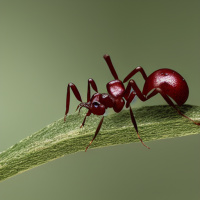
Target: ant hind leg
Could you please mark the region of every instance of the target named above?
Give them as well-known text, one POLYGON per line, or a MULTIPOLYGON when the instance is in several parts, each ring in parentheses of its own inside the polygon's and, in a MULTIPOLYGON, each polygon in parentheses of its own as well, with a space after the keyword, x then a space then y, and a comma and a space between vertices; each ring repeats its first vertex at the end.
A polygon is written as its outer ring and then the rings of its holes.
POLYGON ((161 95, 169 105, 173 107, 178 113, 179 114, 188 119, 192 121, 194 124, 199 125, 200 125, 200 122, 196 122, 182 113, 175 105, 172 101, 168 96, 168 95, 165 94, 162 90, 163 89, 157 88, 155 90, 147 96, 147 99, 149 99, 159 93, 161 94, 161 95))

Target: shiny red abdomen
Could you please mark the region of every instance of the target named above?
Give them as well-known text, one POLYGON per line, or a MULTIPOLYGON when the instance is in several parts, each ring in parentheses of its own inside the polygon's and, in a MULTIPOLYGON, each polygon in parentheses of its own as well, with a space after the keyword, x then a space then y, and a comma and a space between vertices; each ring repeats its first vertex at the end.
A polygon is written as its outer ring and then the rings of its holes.
POLYGON ((152 75, 149 75, 144 85, 143 92, 144 95, 146 95, 152 90, 156 88, 158 88, 162 89, 162 91, 170 97, 179 105, 181 105, 185 103, 188 97, 189 93, 189 89, 187 84, 185 80, 180 74, 173 70, 169 69, 160 69, 150 74, 152 75))

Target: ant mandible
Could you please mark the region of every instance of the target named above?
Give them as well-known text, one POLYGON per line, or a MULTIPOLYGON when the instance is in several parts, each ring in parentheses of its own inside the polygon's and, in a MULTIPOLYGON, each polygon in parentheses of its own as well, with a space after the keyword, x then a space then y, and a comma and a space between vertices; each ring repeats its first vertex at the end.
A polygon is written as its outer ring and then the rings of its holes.
MULTIPOLYGON (((146 73, 141 66, 137 67, 131 72, 127 75, 123 81, 119 80, 118 76, 113 65, 109 55, 107 54, 103 56, 115 80, 111 81, 106 85, 108 93, 98 93, 97 87, 95 81, 92 79, 88 79, 87 102, 83 103, 80 94, 77 88, 73 83, 69 83, 67 88, 66 107, 64 121, 66 121, 66 117, 68 113, 69 109, 70 101, 70 88, 71 88, 76 98, 81 102, 78 106, 79 110, 83 107, 87 108, 89 110, 85 116, 80 128, 84 126, 86 119, 86 117, 91 115, 92 112, 95 115, 104 115, 106 108, 112 108, 117 114, 121 111, 125 105, 130 111, 131 120, 136 131, 139 139, 143 145, 149 149, 149 147, 145 145, 139 135, 138 130, 137 124, 132 110, 130 104, 137 94, 137 96, 141 101, 145 101, 158 94, 160 94, 168 104, 174 108, 179 114, 186 118, 190 120, 197 125, 200 125, 200 124, 191 119, 185 115, 178 109, 170 98, 171 97, 179 106, 183 105, 186 101, 188 97, 189 93, 189 89, 187 84, 184 78, 180 74, 173 70, 165 68, 157 70, 147 77, 146 73), (141 92, 134 80, 130 79, 138 72, 140 72, 144 79, 145 83, 142 91, 141 92), (91 97, 91 86, 96 93, 91 97), (124 83, 128 81, 129 80, 127 87, 125 89, 124 83)), ((104 116, 103 116, 100 121, 96 130, 94 137, 86 148, 85 152, 96 137, 99 132, 103 122, 104 116)))

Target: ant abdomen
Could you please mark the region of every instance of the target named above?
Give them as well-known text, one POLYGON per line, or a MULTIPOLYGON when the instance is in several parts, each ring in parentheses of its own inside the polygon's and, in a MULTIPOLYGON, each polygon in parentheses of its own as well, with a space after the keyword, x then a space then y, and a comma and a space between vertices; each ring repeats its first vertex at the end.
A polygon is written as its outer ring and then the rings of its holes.
POLYGON ((143 94, 146 95, 153 89, 158 88, 162 90, 163 92, 164 93, 170 97, 179 105, 183 105, 186 101, 188 99, 189 93, 189 89, 187 84, 185 80, 180 74, 173 70, 164 68, 165 69, 160 69, 154 72, 150 75, 148 77, 144 85, 143 90, 143 94))

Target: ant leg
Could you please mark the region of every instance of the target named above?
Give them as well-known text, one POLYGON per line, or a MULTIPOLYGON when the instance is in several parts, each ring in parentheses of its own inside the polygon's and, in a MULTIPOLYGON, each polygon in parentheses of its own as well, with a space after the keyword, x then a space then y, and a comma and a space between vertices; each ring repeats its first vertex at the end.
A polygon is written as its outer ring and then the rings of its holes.
POLYGON ((136 95, 135 91, 132 91, 129 96, 126 103, 126 107, 127 109, 130 105, 130 104, 135 97, 136 95))
POLYGON ((140 90, 134 80, 130 80, 128 84, 124 94, 124 98, 128 101, 129 101, 129 103, 132 101, 128 100, 129 98, 131 87, 134 91, 134 92, 138 97, 141 101, 146 101, 147 99, 140 90))
POLYGON ((115 79, 118 80, 118 76, 114 67, 111 60, 109 55, 106 54, 103 56, 112 74, 115 79))
POLYGON ((87 98, 87 102, 89 102, 91 97, 90 89, 91 85, 93 89, 94 90, 97 92, 98 92, 96 84, 94 80, 92 79, 88 79, 88 85, 87 98))
POLYGON ((162 90, 163 89, 158 88, 157 87, 154 91, 147 96, 147 99, 149 99, 159 93, 161 94, 161 95, 169 105, 173 107, 178 113, 179 114, 188 119, 192 121, 194 124, 199 125, 200 125, 200 121, 199 123, 197 122, 196 122, 182 113, 175 105, 172 101, 168 96, 168 95, 165 94, 162 90))
POLYGON ((142 75, 145 81, 147 78, 147 76, 144 70, 141 66, 139 66, 137 67, 124 78, 123 83, 127 82, 128 80, 138 72, 140 72, 142 75))
POLYGON ((130 113, 132 122, 137 133, 137 135, 143 145, 149 149, 151 149, 149 147, 145 145, 140 137, 140 135, 139 135, 136 121, 131 108, 130 106, 130 113))
POLYGON ((79 92, 77 88, 73 83, 69 83, 67 89, 66 105, 66 109, 64 119, 64 121, 66 121, 66 117, 69 111, 70 99, 70 88, 71 88, 74 94, 78 101, 79 100, 81 103, 82 101, 82 100, 79 92))
POLYGON ((100 129, 103 122, 104 116, 103 116, 96 130, 95 134, 93 138, 87 147, 86 146, 85 152, 86 152, 88 148, 92 143, 93 141, 96 137, 99 132, 100 129))
MULTIPOLYGON (((88 85, 87 98, 87 102, 89 102, 91 97, 91 85, 94 91, 95 90, 97 93, 98 91, 95 81, 92 79, 88 79, 88 85)), ((81 129, 84 125, 86 120, 86 117, 91 115, 90 109, 85 116, 83 121, 80 127, 81 129)), ((80 107, 78 106, 76 110, 80 107)), ((79 111, 80 113, 80 110, 79 111)))
POLYGON ((80 127, 81 129, 84 125, 86 120, 86 117, 91 115, 91 111, 89 110, 85 116, 83 121, 80 127))

